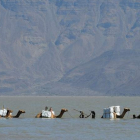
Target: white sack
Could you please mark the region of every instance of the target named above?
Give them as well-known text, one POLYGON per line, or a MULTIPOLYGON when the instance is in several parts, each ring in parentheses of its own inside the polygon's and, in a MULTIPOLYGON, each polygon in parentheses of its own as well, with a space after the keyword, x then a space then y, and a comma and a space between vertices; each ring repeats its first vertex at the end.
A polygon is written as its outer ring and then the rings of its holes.
POLYGON ((7 112, 7 110, 6 109, 2 109, 1 111, 0 109, 0 116, 6 116, 7 112))
POLYGON ((103 111, 103 118, 107 118, 114 119, 114 110, 116 114, 119 115, 120 115, 120 106, 112 106, 108 108, 104 108, 103 111))
POLYGON ((103 114, 107 113, 106 112, 106 108, 103 109, 103 114))
POLYGON ((110 113, 110 109, 108 108, 106 108, 106 114, 109 114, 110 113))
POLYGON ((109 112, 112 113, 114 112, 114 106, 110 106, 112 107, 109 107, 109 112))
MULTIPOLYGON (((42 117, 51 118, 51 112, 49 111, 42 110, 42 117)), ((54 114, 55 114, 53 110, 52 112, 54 114)))
POLYGON ((120 112, 115 113, 118 115, 120 115, 120 112))
POLYGON ((114 108, 116 113, 120 113, 120 106, 115 106, 114 108))
POLYGON ((110 118, 110 113, 107 113, 106 116, 106 118, 110 118))
POLYGON ((114 113, 110 113, 110 119, 114 119, 114 113))

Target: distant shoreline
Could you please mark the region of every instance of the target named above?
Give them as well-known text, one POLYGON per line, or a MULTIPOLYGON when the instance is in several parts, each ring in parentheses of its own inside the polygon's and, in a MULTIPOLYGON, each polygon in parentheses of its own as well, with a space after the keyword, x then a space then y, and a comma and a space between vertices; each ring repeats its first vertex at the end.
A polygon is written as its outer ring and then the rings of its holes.
POLYGON ((40 96, 38 95, 34 96, 28 95, 30 96, 25 95, 27 96, 18 96, 20 95, 16 96, 15 95, 11 96, 6 96, 0 95, 0 97, 47 97, 45 98, 50 97, 63 97, 61 98, 66 97, 106 97, 104 98, 113 97, 111 98, 116 97, 140 97, 140 96, 75 96, 77 95, 73 96, 66 96, 68 95, 62 96, 52 96, 54 95, 50 96, 40 96))

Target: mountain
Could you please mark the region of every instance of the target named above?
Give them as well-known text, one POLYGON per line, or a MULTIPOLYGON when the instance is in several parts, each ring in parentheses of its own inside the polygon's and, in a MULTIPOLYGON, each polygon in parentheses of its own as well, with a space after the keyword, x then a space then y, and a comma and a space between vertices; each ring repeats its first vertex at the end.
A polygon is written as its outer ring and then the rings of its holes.
POLYGON ((139 80, 140 74, 139 70, 140 36, 140 0, 67 0, 0 0, 0 63, 0 95, 139 95, 139 80))
POLYGON ((140 64, 140 51, 125 50, 117 51, 112 50, 104 53, 98 57, 80 66, 75 68, 66 74, 60 81, 60 82, 67 83, 80 88, 88 88, 90 89, 106 95, 129 95, 133 94, 134 95, 138 92, 140 88, 137 87, 139 82, 140 72, 139 74, 140 64))

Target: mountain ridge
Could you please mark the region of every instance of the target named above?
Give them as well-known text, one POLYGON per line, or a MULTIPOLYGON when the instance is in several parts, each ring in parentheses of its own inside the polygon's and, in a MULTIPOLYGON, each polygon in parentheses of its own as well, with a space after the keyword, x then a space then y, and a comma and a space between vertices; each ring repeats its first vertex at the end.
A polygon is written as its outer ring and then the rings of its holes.
POLYGON ((79 95, 139 95, 139 68, 140 20, 140 4, 139 0, 117 0, 119 1, 111 0, 94 0, 43 0, 0 0, 0 28, 1 32, 0 37, 0 80, 1 84, 0 89, 0 95, 79 95))

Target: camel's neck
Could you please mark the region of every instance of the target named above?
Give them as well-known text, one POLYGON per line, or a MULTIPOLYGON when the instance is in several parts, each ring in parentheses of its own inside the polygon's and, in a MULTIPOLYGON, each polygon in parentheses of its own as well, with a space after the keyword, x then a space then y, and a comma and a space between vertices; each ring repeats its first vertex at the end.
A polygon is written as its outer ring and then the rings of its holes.
POLYGON ((16 116, 13 117, 16 118, 17 118, 23 113, 20 111, 19 110, 16 116))
POLYGON ((60 113, 57 117, 56 115, 56 118, 61 118, 63 116, 64 112, 62 109, 60 113))
POLYGON ((125 115, 127 111, 127 110, 124 109, 124 110, 120 116, 117 115, 117 118, 123 118, 125 115))

